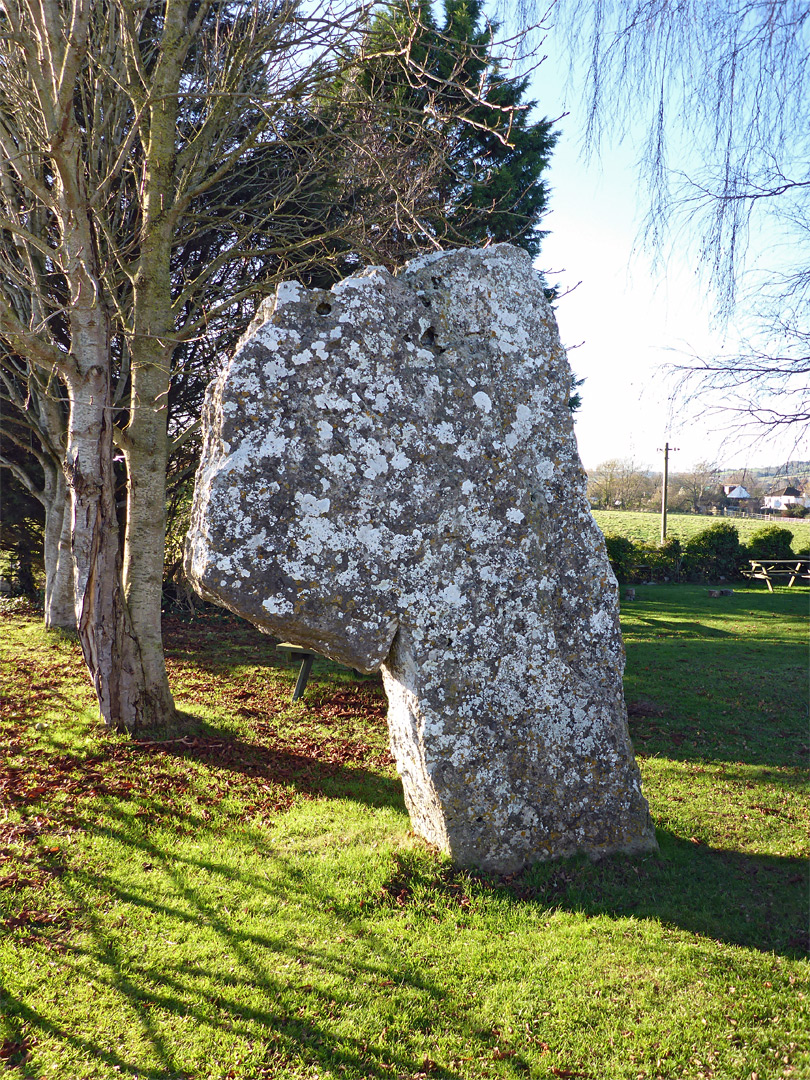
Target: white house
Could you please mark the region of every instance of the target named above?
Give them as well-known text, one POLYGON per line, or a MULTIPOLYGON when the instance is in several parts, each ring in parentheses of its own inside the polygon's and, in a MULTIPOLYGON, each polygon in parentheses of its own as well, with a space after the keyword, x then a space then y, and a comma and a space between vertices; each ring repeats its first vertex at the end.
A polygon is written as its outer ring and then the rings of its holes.
POLYGON ((810 507, 810 499, 804 497, 800 491, 793 487, 789 486, 777 493, 766 495, 763 500, 763 509, 780 510, 793 506, 810 507))
POLYGON ((735 499, 739 500, 743 499, 747 499, 751 497, 748 491, 742 485, 732 485, 728 486, 724 486, 723 490, 726 497, 730 499, 735 499))

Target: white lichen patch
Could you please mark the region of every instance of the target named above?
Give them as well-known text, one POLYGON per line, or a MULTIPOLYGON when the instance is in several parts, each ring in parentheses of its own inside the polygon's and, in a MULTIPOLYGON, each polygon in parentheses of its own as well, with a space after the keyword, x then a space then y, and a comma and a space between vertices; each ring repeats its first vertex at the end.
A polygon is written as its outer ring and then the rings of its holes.
POLYGON ((324 292, 286 283, 265 303, 233 359, 209 389, 204 414, 204 441, 187 548, 187 573, 200 591, 280 637, 304 644, 363 671, 382 667, 389 704, 389 735, 415 830, 463 863, 505 873, 538 859, 573 853, 650 850, 655 842, 628 736, 622 693, 623 658, 614 579, 588 505, 567 402, 571 376, 542 286, 525 252, 498 244, 485 250, 436 253, 411 262, 397 278, 374 267, 324 292))

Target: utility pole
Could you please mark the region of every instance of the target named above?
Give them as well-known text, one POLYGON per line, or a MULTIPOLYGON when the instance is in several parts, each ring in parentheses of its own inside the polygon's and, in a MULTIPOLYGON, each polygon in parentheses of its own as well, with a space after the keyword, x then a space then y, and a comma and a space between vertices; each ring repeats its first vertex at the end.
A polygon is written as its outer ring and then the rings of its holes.
MULTIPOLYGON (((668 461, 669 453, 677 451, 679 448, 669 446, 667 441, 663 449, 664 457, 664 464, 662 494, 661 519, 661 544, 663 545, 666 539, 667 531, 667 500, 668 478, 668 461)), ((661 448, 658 448, 660 453, 661 448)))

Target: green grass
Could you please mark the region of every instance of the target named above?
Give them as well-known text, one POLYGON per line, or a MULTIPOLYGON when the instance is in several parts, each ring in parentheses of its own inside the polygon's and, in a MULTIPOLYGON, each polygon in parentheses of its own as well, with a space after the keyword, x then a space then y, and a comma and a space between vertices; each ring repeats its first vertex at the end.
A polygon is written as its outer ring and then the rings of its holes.
POLYGON ((807 940, 808 788, 800 763, 808 748, 805 644, 807 590, 743 591, 714 601, 698 586, 639 586, 623 612, 632 732, 661 847, 657 856, 544 864, 507 879, 457 872, 412 834, 388 753, 381 686, 322 662, 300 706, 288 703, 296 668, 280 660, 268 639, 228 617, 167 624, 171 678, 179 701, 199 728, 192 738, 159 745, 134 744, 98 729, 75 643, 66 635, 46 634, 31 614, 0 617, 3 676, 0 855, 0 1045, 11 1077, 256 1080, 263 1077, 384 1078, 571 1077, 747 1080, 810 1077, 807 940))
MULTIPOLYGON (((660 514, 640 512, 595 510, 592 515, 604 533, 611 533, 635 540, 656 544, 660 542, 660 514)), ((770 524, 764 520, 730 517, 726 518, 707 515, 677 514, 669 512, 667 519, 667 536, 685 541, 718 521, 728 521, 737 528, 741 542, 745 544, 753 533, 770 524)), ((777 516, 772 523, 791 531, 794 537, 792 546, 794 550, 810 545, 810 519, 783 519, 777 516)))

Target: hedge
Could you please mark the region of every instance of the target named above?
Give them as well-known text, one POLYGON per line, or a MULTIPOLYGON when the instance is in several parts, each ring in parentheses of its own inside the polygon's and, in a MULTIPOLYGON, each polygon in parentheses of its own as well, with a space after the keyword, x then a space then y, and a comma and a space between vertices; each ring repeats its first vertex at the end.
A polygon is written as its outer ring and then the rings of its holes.
POLYGON ((795 553, 791 549, 793 534, 788 530, 772 524, 754 533, 747 547, 740 543, 737 527, 728 522, 717 522, 693 536, 683 544, 677 539, 669 539, 661 546, 613 534, 605 535, 608 555, 616 578, 622 584, 649 581, 714 581, 740 578, 749 558, 792 558, 795 553))

